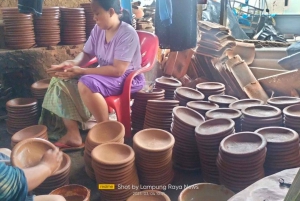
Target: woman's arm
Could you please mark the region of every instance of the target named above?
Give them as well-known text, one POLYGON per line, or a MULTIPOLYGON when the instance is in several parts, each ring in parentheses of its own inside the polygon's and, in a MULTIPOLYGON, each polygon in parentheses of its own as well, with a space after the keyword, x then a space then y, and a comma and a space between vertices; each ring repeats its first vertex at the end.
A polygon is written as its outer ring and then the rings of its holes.
POLYGON ((71 60, 74 62, 74 66, 83 66, 89 62, 93 57, 94 56, 87 54, 89 53, 82 52, 76 56, 74 60, 71 60))

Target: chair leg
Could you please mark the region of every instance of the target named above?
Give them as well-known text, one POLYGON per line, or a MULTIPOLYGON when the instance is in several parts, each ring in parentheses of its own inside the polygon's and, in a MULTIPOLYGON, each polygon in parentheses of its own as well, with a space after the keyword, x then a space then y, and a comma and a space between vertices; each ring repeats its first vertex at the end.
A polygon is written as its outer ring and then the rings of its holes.
POLYGON ((131 124, 130 108, 128 112, 126 109, 125 111, 123 107, 121 110, 121 107, 116 107, 115 110, 118 121, 122 123, 124 125, 125 129, 125 138, 129 138, 132 137, 131 124))

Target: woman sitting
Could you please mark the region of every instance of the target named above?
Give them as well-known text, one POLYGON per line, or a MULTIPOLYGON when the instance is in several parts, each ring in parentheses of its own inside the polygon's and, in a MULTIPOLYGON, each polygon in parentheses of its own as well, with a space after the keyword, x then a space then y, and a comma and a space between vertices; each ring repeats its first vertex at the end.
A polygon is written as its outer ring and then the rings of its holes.
MULTIPOLYGON (((121 9, 119 0, 93 0, 91 4, 92 9, 96 23, 82 51, 74 60, 69 60, 57 65, 53 65, 47 72, 56 72, 52 78, 42 106, 43 110, 40 120, 40 124, 46 125, 49 131, 50 139, 59 140, 54 144, 63 149, 73 149, 84 147, 78 126, 82 123, 88 121, 92 114, 98 123, 109 119, 108 114, 108 108, 104 98, 110 96, 118 95, 122 93, 122 89, 126 78, 132 71, 141 68, 141 56, 139 39, 137 33, 131 25, 123 21, 130 22, 129 14, 126 11, 121 9), (80 68, 96 56, 100 67, 92 68, 80 68)), ((134 78, 131 91, 134 93, 142 89, 145 82, 144 75, 140 74, 134 78)))

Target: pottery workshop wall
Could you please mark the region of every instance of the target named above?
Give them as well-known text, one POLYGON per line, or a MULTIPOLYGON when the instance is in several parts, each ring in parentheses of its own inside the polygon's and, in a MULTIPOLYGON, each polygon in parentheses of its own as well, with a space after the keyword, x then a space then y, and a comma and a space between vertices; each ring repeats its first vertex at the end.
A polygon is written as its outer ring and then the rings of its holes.
MULTIPOLYGON (((86 3, 91 1, 87 0, 44 0, 44 6, 56 6, 73 7, 80 7, 78 6, 82 3, 86 3)), ((17 5, 18 0, 0 0, 0 7, 16 7, 17 5)))

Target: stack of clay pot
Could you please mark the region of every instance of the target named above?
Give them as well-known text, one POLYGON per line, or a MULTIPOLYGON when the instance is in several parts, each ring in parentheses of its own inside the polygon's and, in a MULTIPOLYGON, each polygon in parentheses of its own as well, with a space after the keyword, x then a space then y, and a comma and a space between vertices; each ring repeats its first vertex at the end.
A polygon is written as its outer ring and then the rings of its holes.
POLYGON ((138 131, 142 130, 144 126, 145 117, 146 111, 147 101, 150 100, 160 100, 164 99, 165 93, 164 95, 165 91, 162 89, 155 89, 155 88, 151 91, 142 90, 136 93, 135 94, 134 101, 131 108, 132 110, 131 116, 132 126, 133 130, 138 131))
POLYGON ((186 170, 200 170, 200 160, 198 156, 198 151, 197 144, 195 138, 195 127, 199 125, 205 121, 204 117, 199 113, 189 108, 182 106, 178 106, 173 109, 173 119, 171 127, 171 131, 175 139, 175 143, 173 151, 173 160, 175 167, 186 170))
POLYGON ((92 156, 92 166, 95 172, 96 180, 98 184, 115 184, 115 189, 108 190, 106 189, 99 189, 101 198, 101 200, 108 200, 121 201, 125 200, 129 197, 135 192, 139 191, 139 181, 137 171, 135 164, 135 153, 133 149, 129 146, 124 144, 113 142, 109 142, 98 146, 94 148, 91 154, 92 156))
POLYGON ((220 183, 224 185, 228 188, 236 192, 244 189, 253 183, 263 178, 264 176, 264 165, 266 154, 266 146, 267 142, 265 138, 261 135, 257 133, 251 132, 242 132, 230 135, 223 139, 220 146, 219 154, 217 160, 217 165, 219 172, 220 183))
POLYGON ((151 128, 156 128, 166 130, 166 131, 170 131, 170 126, 172 122, 172 116, 173 108, 179 105, 179 101, 177 100, 148 100, 146 111, 144 126, 144 129, 151 128))
POLYGON ((170 200, 169 196, 162 192, 157 190, 145 190, 129 197, 126 201, 171 201, 171 198, 170 200))
POLYGON ((203 94, 200 92, 194 89, 187 87, 180 87, 176 89, 174 93, 174 99, 180 101, 180 106, 186 106, 189 101, 201 101, 205 98, 203 94))
POLYGON ((59 169, 51 176, 47 178, 44 182, 35 189, 34 190, 35 193, 40 194, 48 194, 55 189, 69 184, 70 173, 71 167, 71 161, 70 156, 64 153, 63 154, 63 160, 61 164, 59 169))
POLYGON ((6 103, 6 107, 8 119, 7 118, 6 124, 8 133, 12 135, 21 130, 25 128, 30 126, 35 125, 38 123, 38 117, 39 119, 38 112, 38 106, 37 99, 33 98, 17 98, 11 100, 6 103))
POLYGON ((186 106, 189 108, 190 108, 198 112, 202 115, 205 116, 206 112, 210 110, 218 109, 220 107, 217 104, 209 102, 210 101, 191 101, 189 102, 188 102, 186 106))
POLYGON ((177 88, 182 86, 182 83, 176 79, 175 78, 163 77, 165 76, 158 78, 155 81, 155 87, 157 88, 164 89, 165 91, 165 99, 172 100, 174 99, 174 92, 176 89, 177 88))
POLYGON ((51 79, 47 78, 48 79, 43 79, 36 82, 31 85, 31 92, 34 98, 35 98, 38 100, 38 104, 40 108, 43 102, 44 98, 44 97, 48 89, 48 87, 50 83, 51 79))
POLYGON ((83 8, 84 8, 85 15, 86 21, 86 34, 87 38, 89 37, 91 32, 95 25, 95 22, 93 18, 94 18, 94 15, 91 8, 91 3, 83 3, 79 5, 83 8))
POLYGON ((66 45, 74 45, 83 44, 86 40, 86 31, 85 25, 86 27, 86 22, 84 8, 60 8, 61 16, 61 42, 66 45))
POLYGON ((217 82, 204 82, 196 85, 196 89, 205 95, 205 100, 208 100, 208 97, 212 95, 224 95, 225 93, 225 85, 221 83, 217 82))
POLYGON ((297 132, 291 129, 282 127, 265 127, 255 131, 263 136, 267 141, 267 152, 266 159, 264 165, 267 171, 273 171, 272 173, 278 172, 287 169, 295 168, 300 166, 299 143, 299 136, 297 132))
POLYGON ((219 151, 219 147, 220 143, 225 137, 234 133, 235 131, 234 126, 235 124, 233 120, 224 118, 215 118, 217 119, 212 119, 205 122, 196 127, 195 132, 196 139, 198 148, 201 165, 202 174, 205 182, 219 184, 219 174, 218 169, 216 165, 216 161, 219 151))
POLYGON ((172 160, 172 150, 174 146, 175 140, 171 133, 160 129, 156 129, 146 129, 139 132, 134 135, 133 140, 133 148, 135 152, 136 156, 136 164, 140 181, 140 183, 144 185, 161 186, 167 185, 171 183, 173 179, 174 175, 172 160))
POLYGON ((261 100, 257 99, 240 99, 242 100, 238 100, 234 102, 229 105, 229 108, 234 109, 241 110, 248 107, 253 106, 259 105, 263 105, 265 103, 261 100))
MULTIPOLYGON (((48 141, 43 139, 37 138, 30 138, 22 141, 15 145, 12 150, 11 157, 12 165, 23 169, 35 166, 39 163, 44 154, 50 149, 56 149, 55 145, 48 141)), ((34 190, 35 194, 48 194, 53 190, 62 186, 69 184, 69 179, 71 163, 71 159, 67 154, 63 154, 63 160, 58 170, 45 180, 36 188, 34 190)))
POLYGON ((208 97, 208 100, 213 103, 217 104, 221 107, 219 108, 228 108, 230 104, 240 99, 237 98, 232 96, 226 95, 212 95, 208 97))
POLYGON ((268 104, 276 107, 282 110, 287 107, 292 105, 299 104, 300 104, 300 98, 296 97, 282 96, 278 97, 274 97, 267 100, 267 102, 268 104))
POLYGON ((17 132, 12 136, 11 141, 11 146, 12 148, 18 143, 26 139, 31 138, 39 138, 43 139, 48 140, 47 127, 43 125, 35 125, 23 129, 17 132))
POLYGON ((35 40, 38 46, 53 46, 57 45, 60 41, 60 12, 59 7, 44 7, 42 12, 42 16, 38 17, 34 17, 35 40))
POLYGON ((241 120, 242 112, 240 110, 227 108, 219 108, 217 109, 211 110, 206 113, 206 119, 207 119, 226 118, 231 119, 234 121, 235 125, 235 132, 240 132, 241 130, 241 120))
POLYGON ((85 145, 84 156, 85 166, 85 170, 87 174, 91 179, 95 180, 95 176, 94 171, 92 167, 92 160, 91 153, 96 146, 109 142, 115 142, 123 144, 124 143, 125 129, 123 124, 117 121, 105 121, 100 123, 99 123, 90 129, 86 138, 85 145))
POLYGON ((283 112, 284 116, 284 123, 285 127, 290 128, 294 130, 299 133, 300 133, 300 104, 296 104, 296 105, 289 106, 285 108, 284 108, 283 112))
POLYGON ((35 36, 34 31, 33 20, 32 15, 20 13, 17 7, 14 7, 10 8, 1 8, 3 20, 5 28, 5 45, 7 48, 14 49, 25 49, 33 47, 35 44, 35 36))
POLYGON ((273 106, 267 105, 259 105, 255 106, 250 106, 241 110, 243 115, 242 118, 242 131, 249 131, 253 132, 258 129, 261 128, 269 126, 282 126, 283 122, 282 121, 282 114, 281 110, 273 106))

